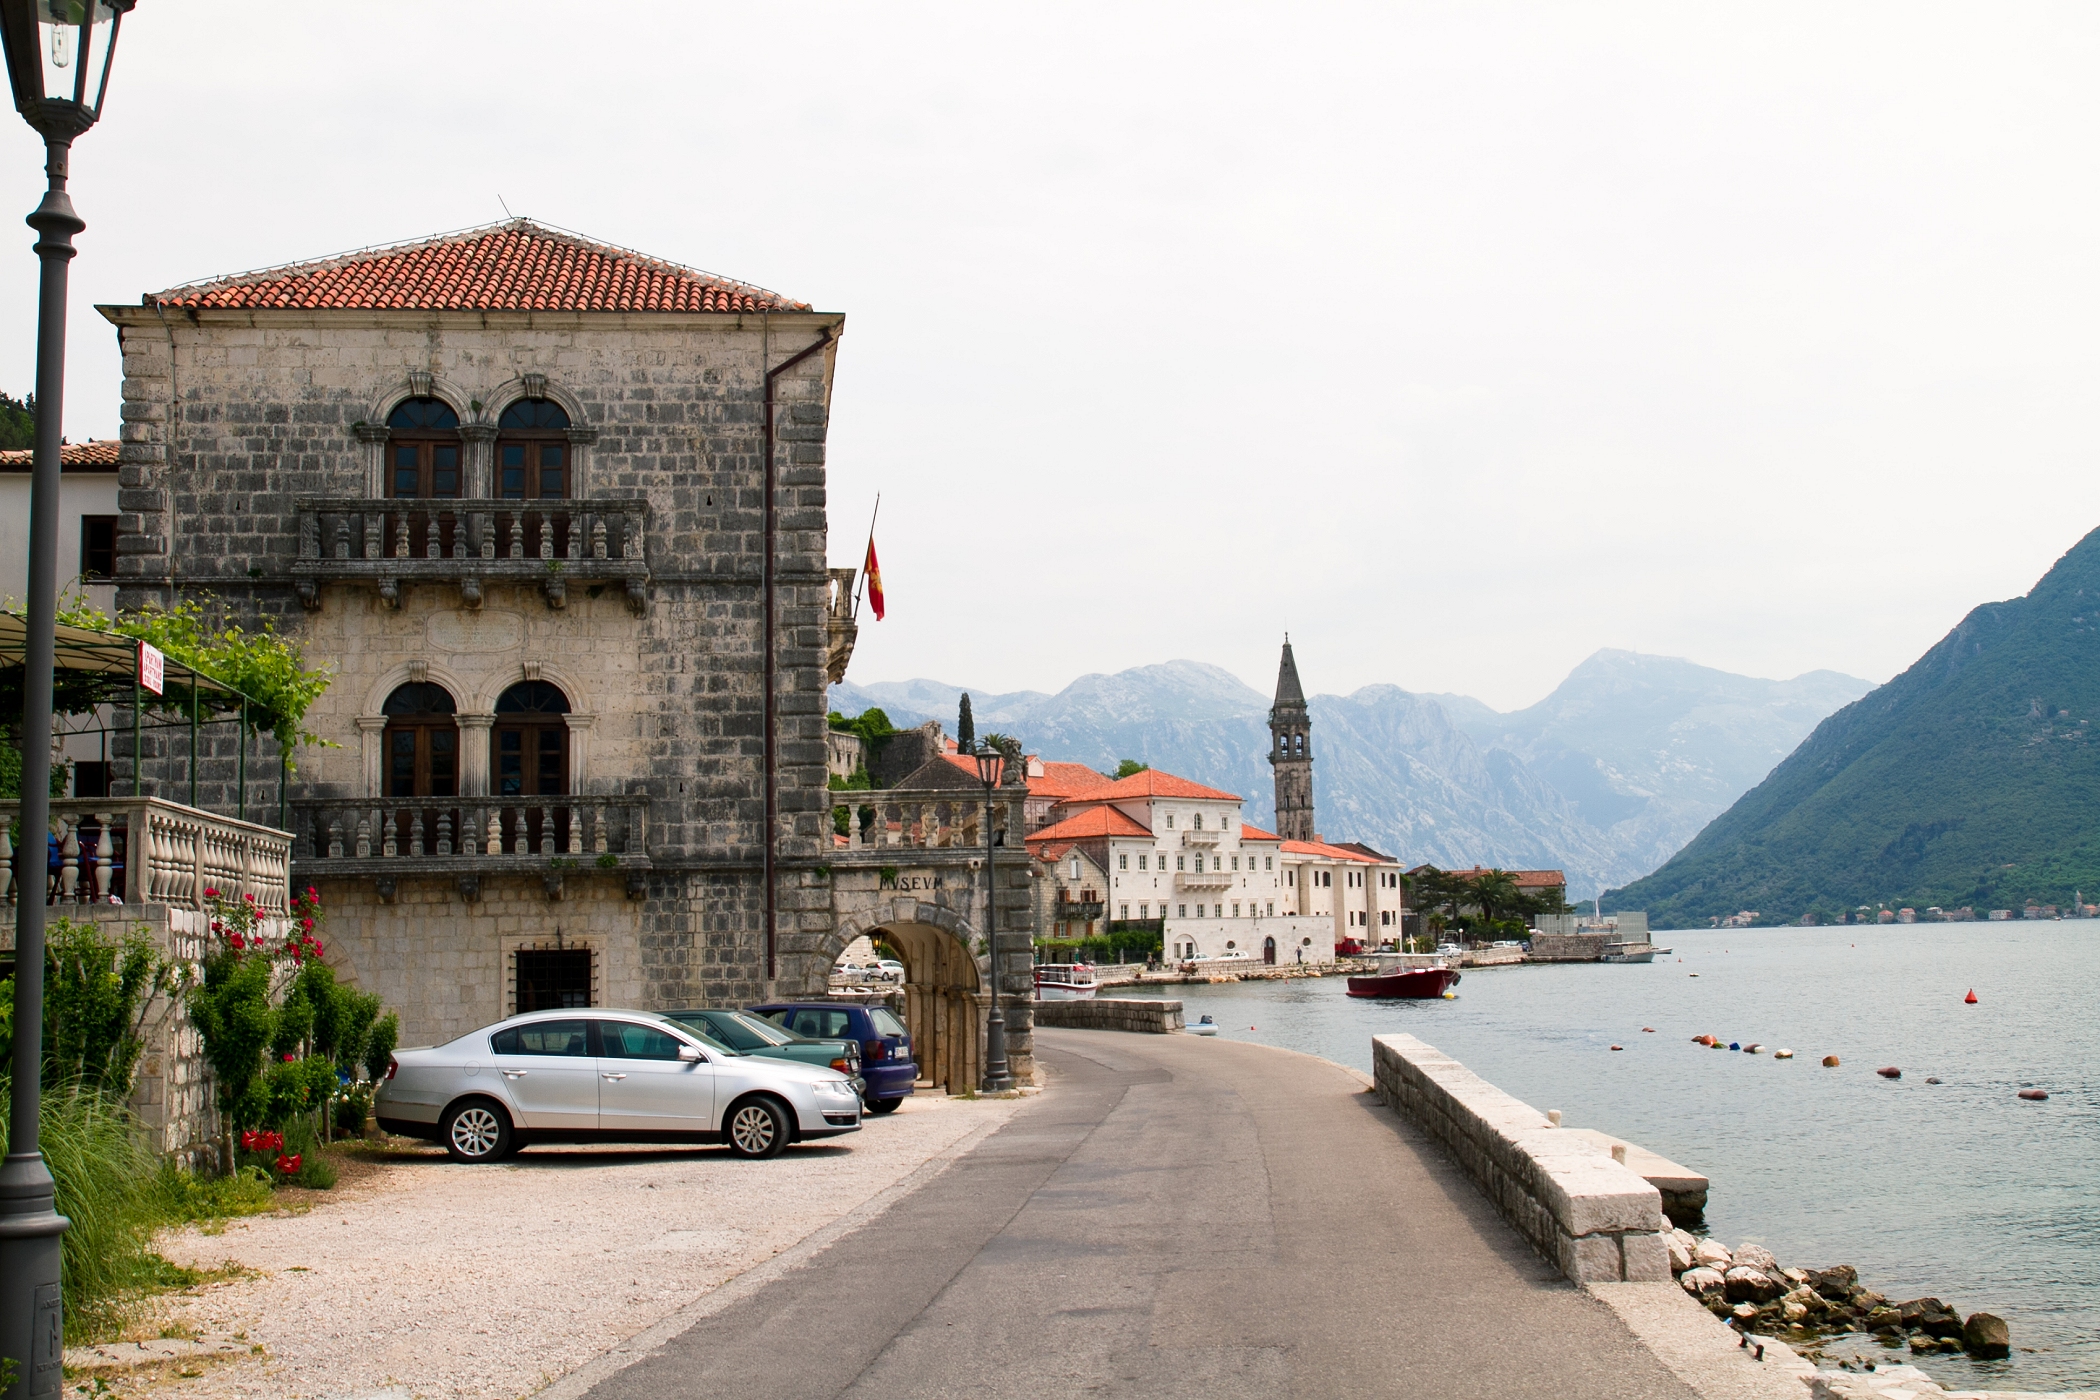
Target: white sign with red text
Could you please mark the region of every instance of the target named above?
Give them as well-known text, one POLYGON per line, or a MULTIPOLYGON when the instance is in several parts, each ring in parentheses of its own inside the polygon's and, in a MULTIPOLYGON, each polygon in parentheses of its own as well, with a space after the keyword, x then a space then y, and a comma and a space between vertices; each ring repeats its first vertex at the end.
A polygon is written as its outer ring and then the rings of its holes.
POLYGON ((157 696, 163 695, 164 686, 164 657, 161 651, 142 640, 139 644, 138 667, 138 680, 142 688, 157 696))

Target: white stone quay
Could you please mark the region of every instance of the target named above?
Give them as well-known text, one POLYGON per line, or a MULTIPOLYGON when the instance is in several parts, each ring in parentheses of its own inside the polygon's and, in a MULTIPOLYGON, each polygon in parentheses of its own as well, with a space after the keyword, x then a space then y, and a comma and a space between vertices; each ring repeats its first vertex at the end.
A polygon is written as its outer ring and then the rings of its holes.
POLYGON ((1506 1218, 1573 1282, 1669 1282, 1670 1270, 1660 1192, 1635 1172, 1599 1152, 1594 1144, 1552 1125, 1545 1114, 1486 1082, 1455 1060, 1410 1035, 1373 1037, 1374 1081, 1381 1100, 1429 1134, 1452 1156, 1506 1218))

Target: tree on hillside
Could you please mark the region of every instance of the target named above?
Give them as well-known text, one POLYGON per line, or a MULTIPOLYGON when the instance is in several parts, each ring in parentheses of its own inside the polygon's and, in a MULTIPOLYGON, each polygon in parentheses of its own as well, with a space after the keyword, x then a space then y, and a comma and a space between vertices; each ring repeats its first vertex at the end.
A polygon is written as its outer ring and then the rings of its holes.
POLYGON ((1119 780, 1149 770, 1148 764, 1124 757, 1119 763, 1114 775, 1119 780))
POLYGON ((963 693, 960 698, 957 728, 957 742, 959 751, 966 753, 972 752, 975 747, 975 731, 971 700, 968 693, 963 693))
POLYGON ((25 450, 33 447, 36 417, 36 399, 33 393, 20 401, 0 391, 0 450, 25 450))

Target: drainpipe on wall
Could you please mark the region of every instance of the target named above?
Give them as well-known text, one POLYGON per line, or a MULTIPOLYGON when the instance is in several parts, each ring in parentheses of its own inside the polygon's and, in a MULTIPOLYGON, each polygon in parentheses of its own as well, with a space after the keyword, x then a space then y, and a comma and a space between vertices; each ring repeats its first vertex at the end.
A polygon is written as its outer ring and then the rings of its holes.
POLYGON ((769 984, 777 978, 777 888, 775 876, 775 850, 777 839, 777 769, 775 696, 777 667, 775 646, 776 582, 775 388, 778 377, 835 342, 834 332, 827 327, 819 340, 779 365, 765 370, 763 382, 762 445, 764 501, 763 506, 762 628, 764 815, 763 859, 766 977, 769 984))

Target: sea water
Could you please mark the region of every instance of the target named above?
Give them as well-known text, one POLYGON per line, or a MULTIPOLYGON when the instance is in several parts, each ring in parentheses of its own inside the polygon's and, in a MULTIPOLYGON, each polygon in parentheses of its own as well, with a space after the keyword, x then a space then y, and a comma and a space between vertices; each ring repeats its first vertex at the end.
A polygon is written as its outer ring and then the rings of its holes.
POLYGON ((2010 1322, 2015 1354, 2001 1363, 1934 1354, 1915 1363, 1949 1387, 2045 1390, 2100 1388, 2100 921, 2018 922, 1655 933, 1673 952, 1650 965, 1546 964, 1467 970, 1454 999, 1417 1002, 1348 999, 1343 978, 1115 990, 1114 994, 1179 997, 1189 1022, 1209 1012, 1225 1037, 1288 1047, 1369 1071, 1372 1034, 1413 1034, 1534 1107, 1562 1109, 1567 1126, 1603 1129, 1709 1176, 1708 1232, 1730 1246, 1760 1242, 1789 1266, 1857 1265, 1864 1285, 1896 1301, 1934 1295, 1963 1312, 1992 1311, 2010 1322), (1755 1056, 1692 1044, 1698 1034, 1765 1048, 1755 1056), (2017 1098, 2028 1087, 2047 1090, 2046 1103, 2017 1098), (1900 1081, 1877 1076, 1881 1066, 1900 1067, 1900 1081))

